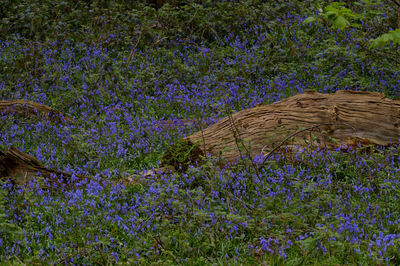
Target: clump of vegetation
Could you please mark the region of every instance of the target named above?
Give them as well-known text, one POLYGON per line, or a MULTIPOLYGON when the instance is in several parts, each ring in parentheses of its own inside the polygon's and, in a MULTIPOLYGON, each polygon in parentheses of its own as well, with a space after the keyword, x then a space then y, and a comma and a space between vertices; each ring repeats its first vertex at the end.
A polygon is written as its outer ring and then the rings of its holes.
POLYGON ((182 171, 186 171, 190 165, 200 162, 204 156, 203 152, 201 150, 198 146, 198 144, 194 144, 187 140, 181 139, 168 149, 166 151, 164 154, 161 165, 166 166, 173 166, 177 170, 182 171))
POLYGON ((219 167, 209 158, 192 167, 186 159, 198 155, 194 146, 178 141, 198 130, 195 126, 181 122, 185 119, 209 125, 233 112, 262 103, 268 104, 310 89, 325 93, 348 89, 378 91, 392 98, 399 98, 400 52, 397 42, 383 34, 396 34, 397 13, 391 4, 376 4, 371 1, 348 1, 336 5, 329 1, 220 1, 172 0, 157 8, 152 1, 41 1, 0 1, 0 100, 23 99, 44 104, 72 118, 74 123, 51 120, 22 120, 17 117, 1 118, 0 146, 5 149, 13 146, 37 158, 46 167, 90 178, 79 180, 72 188, 44 189, 39 185, 47 180, 31 181, 23 188, 2 180, 0 188, 0 262, 32 264, 214 264, 400 264, 400 236, 398 215, 399 179, 399 147, 376 147, 368 153, 318 150, 298 152, 288 158, 279 153, 272 154, 258 173, 254 173, 263 158, 254 158, 253 164, 243 161, 233 166, 219 167), (125 182, 132 173, 159 166, 164 157, 167 164, 184 163, 185 171, 161 174, 156 178, 141 177, 134 183, 125 182), (370 46, 371 41, 381 37, 385 45, 370 46), (167 149, 176 143, 180 149, 176 154, 167 149), (315 17, 315 23, 303 22, 310 17, 315 17))

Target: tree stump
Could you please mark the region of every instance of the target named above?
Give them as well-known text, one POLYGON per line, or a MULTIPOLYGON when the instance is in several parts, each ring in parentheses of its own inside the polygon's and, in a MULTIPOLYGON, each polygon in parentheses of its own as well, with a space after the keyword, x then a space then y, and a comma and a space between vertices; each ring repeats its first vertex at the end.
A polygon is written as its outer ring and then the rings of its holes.
MULTIPOLYGON (((386 146, 399 143, 400 135, 400 101, 387 99, 383 94, 376 92, 338 91, 333 94, 322 94, 315 91, 305 91, 307 92, 267 105, 259 105, 253 108, 243 110, 225 118, 210 126, 183 139, 187 144, 196 146, 196 152, 198 159, 202 155, 208 154, 221 158, 222 162, 233 162, 238 158, 245 155, 253 158, 257 155, 270 153, 279 148, 283 150, 289 150, 299 146, 309 146, 332 149, 342 146, 345 148, 350 146, 377 145, 386 146)), ((165 154, 162 165, 171 165, 171 155, 180 150, 173 145, 165 154)), ((193 154, 187 157, 193 160, 193 154)), ((181 162, 172 162, 178 164, 181 162)))

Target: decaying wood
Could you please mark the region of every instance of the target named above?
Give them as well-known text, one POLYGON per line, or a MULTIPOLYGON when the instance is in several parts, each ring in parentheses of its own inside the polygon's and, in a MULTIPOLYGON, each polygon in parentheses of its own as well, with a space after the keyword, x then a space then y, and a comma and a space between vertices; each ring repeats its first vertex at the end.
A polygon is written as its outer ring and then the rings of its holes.
POLYGON ((31 119, 34 118, 43 118, 48 119, 52 121, 65 122, 71 122, 74 120, 67 115, 62 114, 62 113, 51 108, 45 105, 37 103, 35 102, 18 99, 16 100, 6 100, 0 101, 0 116, 16 115, 31 119))
POLYGON ((400 28, 400 1, 398 1, 399 5, 397 8, 397 27, 400 28))
MULTIPOLYGON (((220 157, 222 161, 229 162, 235 161, 239 156, 250 155, 253 159, 256 155, 267 154, 275 149, 278 145, 283 149, 292 149, 299 145, 333 149, 342 146, 347 147, 361 145, 379 145, 386 146, 399 143, 400 135, 400 101, 387 99, 382 93, 373 92, 338 91, 334 94, 323 94, 313 91, 306 92, 269 105, 259 105, 253 108, 243 110, 225 118, 205 129, 187 137, 183 140, 201 149, 203 155, 208 153, 213 156, 220 157), (293 134, 289 141, 284 139, 293 134), (314 130, 305 130, 307 127, 314 130), (299 131, 302 134, 294 134, 299 131)), ((174 154, 174 145, 166 154, 174 154)), ((167 157, 162 161, 168 161, 167 157)))
POLYGON ((395 8, 397 12, 397 28, 400 28, 400 0, 393 0, 391 1, 395 4, 395 8))
MULTIPOLYGON (((42 176, 44 178, 48 178, 50 181, 59 182, 59 177, 63 184, 72 184, 71 179, 71 174, 59 171, 49 169, 45 167, 34 157, 30 155, 20 151, 12 146, 6 153, 0 152, 0 180, 4 180, 9 179, 13 181, 13 182, 22 186, 29 182, 34 177, 42 176)), ((76 181, 82 179, 82 176, 76 176, 76 181)))

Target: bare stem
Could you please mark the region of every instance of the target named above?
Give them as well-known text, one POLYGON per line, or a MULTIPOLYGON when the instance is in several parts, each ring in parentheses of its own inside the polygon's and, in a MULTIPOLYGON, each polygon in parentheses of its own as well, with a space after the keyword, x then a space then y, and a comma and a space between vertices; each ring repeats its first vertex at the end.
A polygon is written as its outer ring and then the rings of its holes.
POLYGON ((319 126, 330 125, 344 125, 350 127, 355 131, 357 130, 352 126, 346 123, 324 123, 320 124, 316 124, 310 127, 303 129, 297 131, 293 133, 288 136, 283 140, 273 149, 268 153, 261 164, 258 169, 258 173, 263 168, 264 168, 266 162, 274 152, 280 148, 285 143, 290 139, 295 136, 303 132, 308 131, 313 131, 311 130, 321 127, 319 126))

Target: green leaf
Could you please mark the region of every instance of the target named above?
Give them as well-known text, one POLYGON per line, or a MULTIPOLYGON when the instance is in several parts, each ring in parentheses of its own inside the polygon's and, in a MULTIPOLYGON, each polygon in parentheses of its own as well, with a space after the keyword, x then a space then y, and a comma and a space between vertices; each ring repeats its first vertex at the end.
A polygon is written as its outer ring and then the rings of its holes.
POLYGON ((383 42, 388 43, 391 41, 393 41, 393 37, 392 34, 388 33, 384 34, 379 38, 381 38, 383 42))
POLYGON ((338 16, 338 12, 334 11, 329 11, 325 13, 325 15, 329 20, 333 20, 338 16))
POLYGON ((311 16, 309 17, 303 21, 303 24, 306 24, 311 23, 316 21, 316 18, 313 16, 311 16))
POLYGON ((350 23, 347 19, 342 16, 339 16, 334 20, 333 24, 335 27, 342 30, 347 27, 350 23))
POLYGON ((392 41, 395 43, 393 44, 400 44, 400 29, 395 29, 397 30, 392 30, 388 33, 386 33, 382 35, 377 38, 370 41, 370 48, 381 48, 388 44, 392 41))
POLYGON ((387 44, 389 39, 387 35, 390 35, 388 34, 384 34, 379 37, 375 39, 371 40, 371 42, 370 47, 373 48, 381 48, 387 44))
POLYGON ((391 33, 393 37, 393 42, 396 44, 400 44, 400 29, 395 29, 397 30, 391 31, 391 33))

